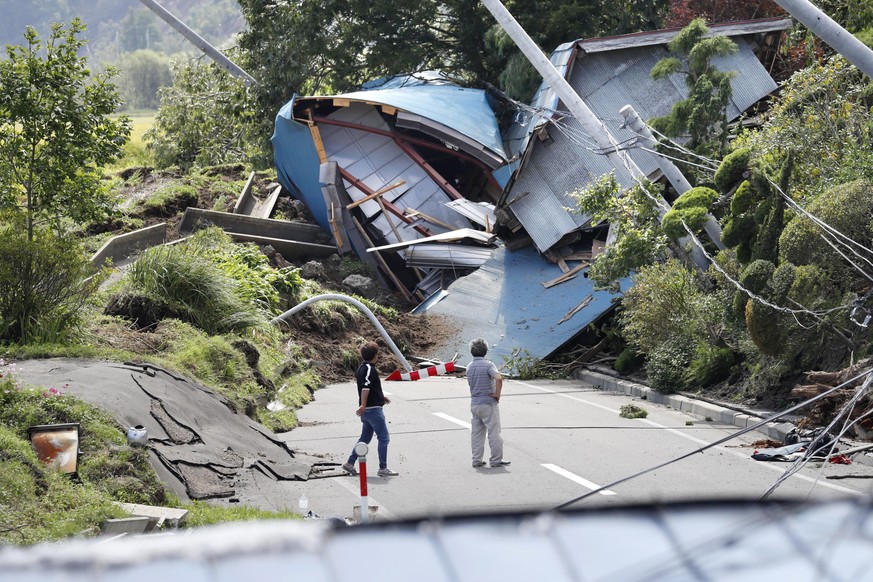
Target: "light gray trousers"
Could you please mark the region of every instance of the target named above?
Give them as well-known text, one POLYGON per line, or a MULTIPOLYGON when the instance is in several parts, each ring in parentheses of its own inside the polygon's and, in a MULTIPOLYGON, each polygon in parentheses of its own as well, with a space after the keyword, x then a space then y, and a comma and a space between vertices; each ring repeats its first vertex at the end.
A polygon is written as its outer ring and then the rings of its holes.
POLYGON ((483 459, 485 438, 487 433, 490 451, 490 463, 495 464, 503 459, 503 440, 501 434, 499 407, 497 403, 471 405, 471 437, 472 459, 473 463, 479 462, 483 459))

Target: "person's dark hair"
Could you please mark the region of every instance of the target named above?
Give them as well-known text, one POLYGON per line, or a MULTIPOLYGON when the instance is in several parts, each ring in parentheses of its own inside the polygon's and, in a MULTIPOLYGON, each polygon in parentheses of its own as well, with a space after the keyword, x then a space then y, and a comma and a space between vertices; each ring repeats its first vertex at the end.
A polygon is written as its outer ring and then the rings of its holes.
POLYGON ((487 354, 488 350, 488 343, 483 339, 479 338, 471 341, 469 345, 472 356, 477 357, 483 357, 487 354))
POLYGON ((377 354, 379 349, 378 345, 375 342, 371 341, 364 344, 360 349, 360 354, 363 360, 368 361, 373 360, 377 354))

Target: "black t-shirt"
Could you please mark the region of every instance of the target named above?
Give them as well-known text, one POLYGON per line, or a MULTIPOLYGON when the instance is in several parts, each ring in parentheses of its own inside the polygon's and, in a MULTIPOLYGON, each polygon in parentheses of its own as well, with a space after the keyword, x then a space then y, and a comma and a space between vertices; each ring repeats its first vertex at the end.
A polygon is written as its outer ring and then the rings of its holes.
POLYGON ((366 408, 375 407, 380 407, 384 405, 384 395, 382 391, 381 382, 375 365, 371 362, 366 361, 361 363, 356 372, 356 378, 359 406, 361 403, 361 394, 363 389, 369 389, 368 399, 366 404, 366 408))

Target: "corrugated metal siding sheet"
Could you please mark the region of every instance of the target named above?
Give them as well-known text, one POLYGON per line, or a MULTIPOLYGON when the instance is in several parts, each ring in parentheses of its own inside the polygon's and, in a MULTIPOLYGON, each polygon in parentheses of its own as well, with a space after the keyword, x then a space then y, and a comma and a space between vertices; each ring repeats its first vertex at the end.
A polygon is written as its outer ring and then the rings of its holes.
MULTIPOLYGON (((566 210, 575 208, 575 201, 568 193, 584 186, 593 179, 614 170, 611 162, 584 133, 576 120, 566 118, 563 122, 576 137, 573 141, 556 127, 549 127, 550 143, 533 140, 529 161, 520 171, 507 198, 514 213, 541 251, 545 251, 567 234, 585 224, 588 217, 566 210)), ((669 114, 674 103, 688 96, 684 75, 672 75, 667 79, 653 80, 649 72, 657 62, 669 54, 664 46, 653 47, 640 47, 590 54, 580 54, 568 81, 621 145, 634 137, 633 132, 623 128, 623 120, 619 112, 624 105, 631 104, 644 120, 669 114)), ((734 98, 727 112, 732 119, 775 89, 776 85, 743 38, 734 37, 739 49, 737 54, 718 60, 716 64, 723 70, 743 71, 732 79, 734 98)), ((644 174, 651 176, 659 170, 657 155, 629 148, 628 153, 644 174)), ((616 177, 623 187, 635 184, 626 168, 616 168, 616 177)))
MULTIPOLYGON (((413 208, 458 228, 470 227, 470 223, 463 217, 445 208, 445 203, 450 199, 434 181, 390 138, 356 129, 322 124, 319 128, 327 157, 375 191, 403 179, 405 184, 385 194, 385 199, 402 209, 413 208)), ((353 102, 349 107, 343 107, 331 114, 330 119, 354 123, 387 131, 391 130, 374 106, 353 102)), ((367 201, 359 207, 388 242, 398 242, 387 218, 381 214, 381 209, 377 201, 367 201)), ((420 234, 393 215, 391 219, 405 241, 420 238, 420 234)), ((359 200, 367 195, 345 180, 347 191, 353 200, 359 200)), ((435 232, 440 232, 446 229, 426 223, 427 228, 435 232)))
POLYGON ((778 86, 758 60, 748 42, 743 38, 734 38, 739 50, 736 54, 718 58, 713 61, 720 70, 727 70, 742 71, 742 74, 738 74, 731 80, 732 92, 732 101, 738 113, 744 111, 778 88, 778 86))
POLYGON ((428 314, 444 314, 460 327, 448 344, 437 349, 434 357, 445 361, 451 359, 455 353, 468 354, 467 342, 478 337, 486 339, 491 347, 487 356, 508 372, 515 372, 505 362, 511 359, 515 350, 522 349, 538 359, 548 356, 572 338, 611 307, 611 302, 615 295, 606 291, 595 291, 592 283, 580 273, 577 277, 547 289, 540 284, 561 275, 560 268, 543 260, 533 248, 512 252, 500 247, 494 251, 490 259, 475 272, 454 282, 448 289, 448 296, 428 310, 428 314), (594 298, 588 305, 563 324, 558 324, 565 314, 581 303, 589 293, 594 298))

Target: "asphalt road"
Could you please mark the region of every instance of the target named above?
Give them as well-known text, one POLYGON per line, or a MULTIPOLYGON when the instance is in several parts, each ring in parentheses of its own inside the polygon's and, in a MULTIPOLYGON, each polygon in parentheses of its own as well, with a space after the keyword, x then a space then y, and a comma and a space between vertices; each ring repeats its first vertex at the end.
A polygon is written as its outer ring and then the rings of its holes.
MULTIPOLYGON (((618 394, 603 392, 577 381, 505 381, 501 406, 506 458, 513 462, 508 468, 472 468, 469 447, 469 395, 464 378, 438 377, 415 382, 382 383, 393 402, 385 408, 391 434, 389 466, 400 473, 399 477, 377 478, 376 439, 368 456, 370 504, 379 506, 378 515, 390 519, 461 514, 550 509, 595 489, 680 456, 737 431, 736 427, 701 421, 679 411, 618 394), (619 417, 619 407, 632 402, 649 410, 648 418, 632 420, 619 417)), ((765 437, 754 432, 723 445, 621 484, 576 503, 571 507, 735 498, 758 499, 790 464, 752 461, 752 442, 765 437)), ((356 395, 353 383, 329 386, 316 392, 316 400, 299 411, 300 428, 279 436, 295 450, 324 458, 325 462, 342 463, 359 436, 360 420, 354 415, 356 395)), ((869 493, 873 481, 858 478, 827 481, 826 475, 849 474, 873 475, 873 467, 833 464, 810 465, 781 485, 770 499, 831 499, 869 493)), ((307 496, 308 509, 322 516, 349 516, 360 501, 360 479, 330 471, 325 477, 295 484, 292 499, 276 500, 276 504, 298 510, 298 494, 307 496)))

